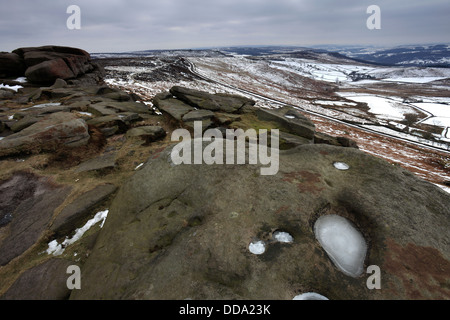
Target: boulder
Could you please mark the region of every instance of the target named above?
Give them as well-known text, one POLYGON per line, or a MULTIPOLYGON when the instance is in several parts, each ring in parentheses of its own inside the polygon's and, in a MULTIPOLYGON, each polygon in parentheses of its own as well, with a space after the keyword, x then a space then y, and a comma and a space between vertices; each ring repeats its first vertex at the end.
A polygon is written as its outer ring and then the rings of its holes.
POLYGON ((24 54, 24 58, 25 64, 29 67, 39 64, 43 62, 58 59, 62 59, 67 65, 74 74, 76 76, 87 72, 93 67, 89 65, 89 57, 84 55, 76 55, 72 54, 62 53, 47 51, 30 51, 25 53, 24 54))
POLYGON ((16 49, 12 51, 14 53, 18 55, 23 58, 26 53, 34 51, 53 52, 59 53, 76 55, 83 56, 90 58, 90 57, 89 53, 84 50, 77 48, 63 46, 59 46, 47 45, 49 46, 31 47, 25 47, 16 49))
POLYGON ((212 94, 205 92, 192 89, 185 88, 183 87, 175 86, 170 89, 170 93, 177 97, 177 98, 194 107, 214 111, 218 111, 230 113, 239 113, 241 108, 248 106, 252 106, 256 103, 252 100, 241 96, 228 94, 212 94))
POLYGON ((14 154, 44 151, 55 151, 59 146, 75 147, 87 144, 90 137, 86 122, 75 115, 67 112, 56 112, 45 117, 41 120, 15 134, 9 135, 0 141, 0 156, 6 156, 14 154))
POLYGON ((56 79, 60 78, 65 80, 70 79, 76 77, 76 76, 63 59, 59 58, 52 60, 48 60, 28 68, 25 73, 25 75, 29 81, 37 83, 54 83, 56 79))
POLYGON ((173 164, 170 147, 152 158, 121 187, 111 204, 108 219, 98 237, 94 248, 83 267, 83 290, 72 291, 70 299, 211 299, 290 300, 302 292, 317 292, 332 300, 397 299, 449 299, 450 291, 446 285, 450 268, 450 255, 447 236, 449 227, 450 195, 402 168, 353 148, 346 148, 322 144, 307 144, 279 153, 279 170, 275 175, 261 176, 259 169, 265 165, 173 164), (364 261, 364 272, 368 266, 375 265, 381 269, 382 290, 370 290, 367 285, 369 274, 352 277, 338 269, 315 236, 314 225, 318 218, 329 214, 343 216, 358 230, 369 245, 364 261), (292 238, 292 242, 281 242, 276 236, 276 231, 287 232, 292 238), (250 244, 262 241, 263 250, 250 252, 250 244), (348 170, 341 170, 334 162, 344 162, 348 170))
POLYGON ((9 53, 1 52, 0 55, 0 76, 1 78, 6 77, 4 78, 9 77, 20 76, 24 74, 26 68, 25 64, 21 58, 20 57, 20 56, 14 53, 9 53))
POLYGON ((103 68, 98 64, 91 62, 89 53, 81 49, 69 47, 57 46, 43 46, 41 47, 29 47, 16 49, 11 53, 1 53, 0 56, 0 66, 0 75, 11 76, 26 76, 30 82, 41 84, 52 84, 58 78, 66 80, 70 80, 70 85, 75 81, 79 84, 92 85, 99 83, 105 74, 103 68))

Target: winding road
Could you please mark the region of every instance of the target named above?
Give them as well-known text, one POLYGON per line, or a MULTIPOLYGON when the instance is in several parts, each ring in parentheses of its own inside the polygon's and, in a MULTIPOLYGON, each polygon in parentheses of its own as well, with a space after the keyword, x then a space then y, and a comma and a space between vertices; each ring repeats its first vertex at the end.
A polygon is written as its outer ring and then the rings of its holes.
POLYGON ((265 101, 275 104, 286 106, 286 105, 296 109, 302 112, 316 116, 337 123, 350 127, 356 128, 363 131, 374 134, 394 139, 414 145, 419 146, 423 148, 435 151, 444 152, 442 153, 450 154, 450 145, 441 143, 442 147, 434 146, 416 141, 381 132, 359 125, 350 123, 325 115, 312 111, 304 109, 304 108, 294 105, 257 93, 253 92, 227 84, 205 76, 198 72, 196 67, 194 63, 187 58, 184 59, 188 64, 188 68, 190 72, 199 78, 206 81, 222 86, 265 101))

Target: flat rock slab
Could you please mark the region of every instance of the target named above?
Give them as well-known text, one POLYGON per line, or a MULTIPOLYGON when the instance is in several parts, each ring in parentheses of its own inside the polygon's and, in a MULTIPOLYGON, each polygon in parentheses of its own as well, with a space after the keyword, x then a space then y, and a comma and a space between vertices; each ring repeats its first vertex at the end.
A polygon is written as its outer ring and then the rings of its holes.
POLYGON ((10 126, 11 131, 15 132, 15 133, 20 131, 36 123, 41 119, 38 117, 30 115, 28 115, 23 118, 19 120, 11 125, 10 126))
POLYGON ((11 220, 8 224, 9 232, 8 236, 0 243, 0 265, 4 265, 24 252, 36 242, 47 228, 56 208, 63 203, 70 192, 71 188, 67 186, 58 186, 39 177, 32 175, 27 175, 23 176, 15 177, 2 186, 7 190, 16 184, 18 190, 22 190, 26 195, 21 197, 21 195, 10 191, 8 194, 12 199, 4 199, 9 205, 7 208, 11 214, 11 220), (22 200, 17 203, 18 199, 22 200), (25 183, 25 187, 21 184, 25 183))
POLYGON ((93 209, 99 205, 111 195, 117 188, 115 185, 109 184, 100 185, 84 193, 69 204, 60 212, 54 221, 50 229, 58 236, 69 235, 69 233, 77 228, 91 214, 93 209))
POLYGON ((163 138, 166 136, 166 132, 162 127, 158 126, 143 126, 139 127, 133 128, 127 131, 126 136, 128 138, 139 137, 144 139, 149 142, 158 140, 163 138))
POLYGON ((117 101, 113 101, 111 102, 100 102, 93 105, 94 106, 98 106, 116 110, 117 113, 122 112, 126 112, 141 113, 145 114, 146 113, 152 113, 145 104, 140 103, 131 101, 123 101, 121 102, 117 101))
POLYGON ((116 159, 116 153, 108 153, 101 156, 86 161, 77 166, 75 170, 76 173, 79 173, 89 171, 107 169, 114 168, 116 164, 115 157, 116 159))
POLYGON ((195 110, 194 108, 177 99, 169 98, 168 99, 162 100, 155 100, 156 104, 155 103, 156 106, 160 111, 169 115, 175 119, 179 121, 182 121, 182 117, 189 112, 195 110))
POLYGON ((207 110, 193 110, 195 111, 191 111, 184 115, 183 114, 182 121, 185 122, 190 122, 204 120, 208 120, 214 117, 214 112, 207 110))
POLYGON ((280 131, 280 137, 279 135, 280 141, 280 148, 282 149, 286 148, 286 149, 306 144, 311 144, 312 142, 310 139, 304 138, 297 135, 292 134, 280 131))
POLYGON ((67 260, 57 258, 53 258, 44 262, 39 265, 25 271, 0 298, 2 300, 60 300, 67 299, 72 291, 68 289, 66 282, 69 275, 67 272, 67 268, 74 263, 67 260))

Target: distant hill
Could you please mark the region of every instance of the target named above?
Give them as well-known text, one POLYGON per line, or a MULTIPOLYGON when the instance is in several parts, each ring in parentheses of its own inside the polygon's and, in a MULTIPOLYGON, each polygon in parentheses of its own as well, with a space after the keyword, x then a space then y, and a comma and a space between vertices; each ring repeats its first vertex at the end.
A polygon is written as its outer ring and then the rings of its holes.
POLYGON ((336 58, 343 59, 349 59, 361 62, 366 62, 374 64, 392 66, 405 66, 450 67, 450 45, 446 44, 438 44, 434 45, 418 45, 391 47, 357 46, 323 45, 310 47, 290 46, 239 46, 195 49, 169 50, 151 50, 117 53, 95 53, 91 55, 95 58, 159 56, 218 57, 225 55, 246 55, 254 57, 272 55, 295 55, 302 58, 311 59, 315 59, 318 53, 325 53, 336 58))
POLYGON ((326 45, 313 47, 316 49, 320 49, 339 53, 349 57, 386 65, 407 66, 422 66, 445 67, 450 67, 450 44, 437 44, 433 45, 420 45, 400 46, 388 48, 355 46, 338 46, 326 45))

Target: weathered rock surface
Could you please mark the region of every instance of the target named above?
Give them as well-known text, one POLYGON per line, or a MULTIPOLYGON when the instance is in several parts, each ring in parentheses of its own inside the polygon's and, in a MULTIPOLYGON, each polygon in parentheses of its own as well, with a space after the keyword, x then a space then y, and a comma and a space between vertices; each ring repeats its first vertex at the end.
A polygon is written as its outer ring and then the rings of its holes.
POLYGON ((59 58, 53 60, 49 60, 30 67, 26 70, 25 75, 29 81, 33 82, 42 83, 50 83, 55 81, 57 78, 66 79, 74 78, 76 76, 73 72, 63 59, 59 58))
POLYGON ((10 77, 23 75, 24 72, 26 68, 24 61, 20 58, 20 56, 14 53, 7 53, 4 52, 0 53, 0 77, 10 77))
POLYGON ((70 291, 67 287, 66 281, 68 276, 66 268, 74 263, 65 259, 52 258, 41 264, 25 271, 14 283, 5 294, 0 297, 3 300, 61 300, 66 299, 70 296, 70 291))
POLYGON ((450 196, 437 187, 416 177, 407 171, 355 149, 319 144, 307 144, 280 153, 278 174, 271 176, 260 176, 259 165, 174 165, 170 159, 170 148, 151 160, 121 187, 110 208, 110 213, 93 251, 83 268, 83 290, 72 291, 71 299, 291 299, 300 292, 319 292, 331 299, 407 299, 412 298, 449 299, 450 291, 445 285, 450 271, 450 255, 447 236, 449 226, 450 196), (364 267, 375 264, 381 268, 382 290, 369 290, 366 285, 367 277, 365 273, 358 278, 350 277, 338 270, 315 238, 313 226, 317 218, 326 214, 337 214, 350 220, 362 234, 369 245, 364 267), (256 255, 249 252, 248 247, 253 240, 262 240, 267 244, 264 254, 256 255), (288 232, 294 239, 292 243, 281 243, 274 240, 273 233, 278 230, 288 232), (336 161, 345 162, 350 168, 342 172, 332 165, 336 161))
POLYGON ((116 163, 115 158, 116 160, 116 154, 114 153, 106 153, 98 157, 88 160, 82 163, 76 167, 75 172, 78 173, 89 171, 99 170, 110 169, 115 167, 116 163))
POLYGON ((9 236, 0 242, 0 265, 3 266, 16 257, 20 255, 36 242, 48 226, 56 208, 63 202, 68 195, 71 189, 70 187, 61 186, 31 174, 21 173, 2 183, 0 188, 6 192, 1 194, 1 201, 3 204, 4 215, 10 215, 6 227, 9 228, 9 236))
POLYGON ((133 128, 128 131, 127 130, 126 137, 129 138, 133 138, 138 137, 143 139, 147 142, 152 142, 160 139, 165 137, 166 136, 166 132, 162 127, 158 126, 143 126, 139 127, 133 128))
POLYGON ((14 134, 8 136, 0 141, 0 156, 5 156, 24 152, 27 153, 37 150, 43 150, 50 151, 62 146, 74 147, 83 145, 87 143, 90 137, 87 125, 85 121, 68 112, 58 112, 52 114, 41 120, 14 134))

